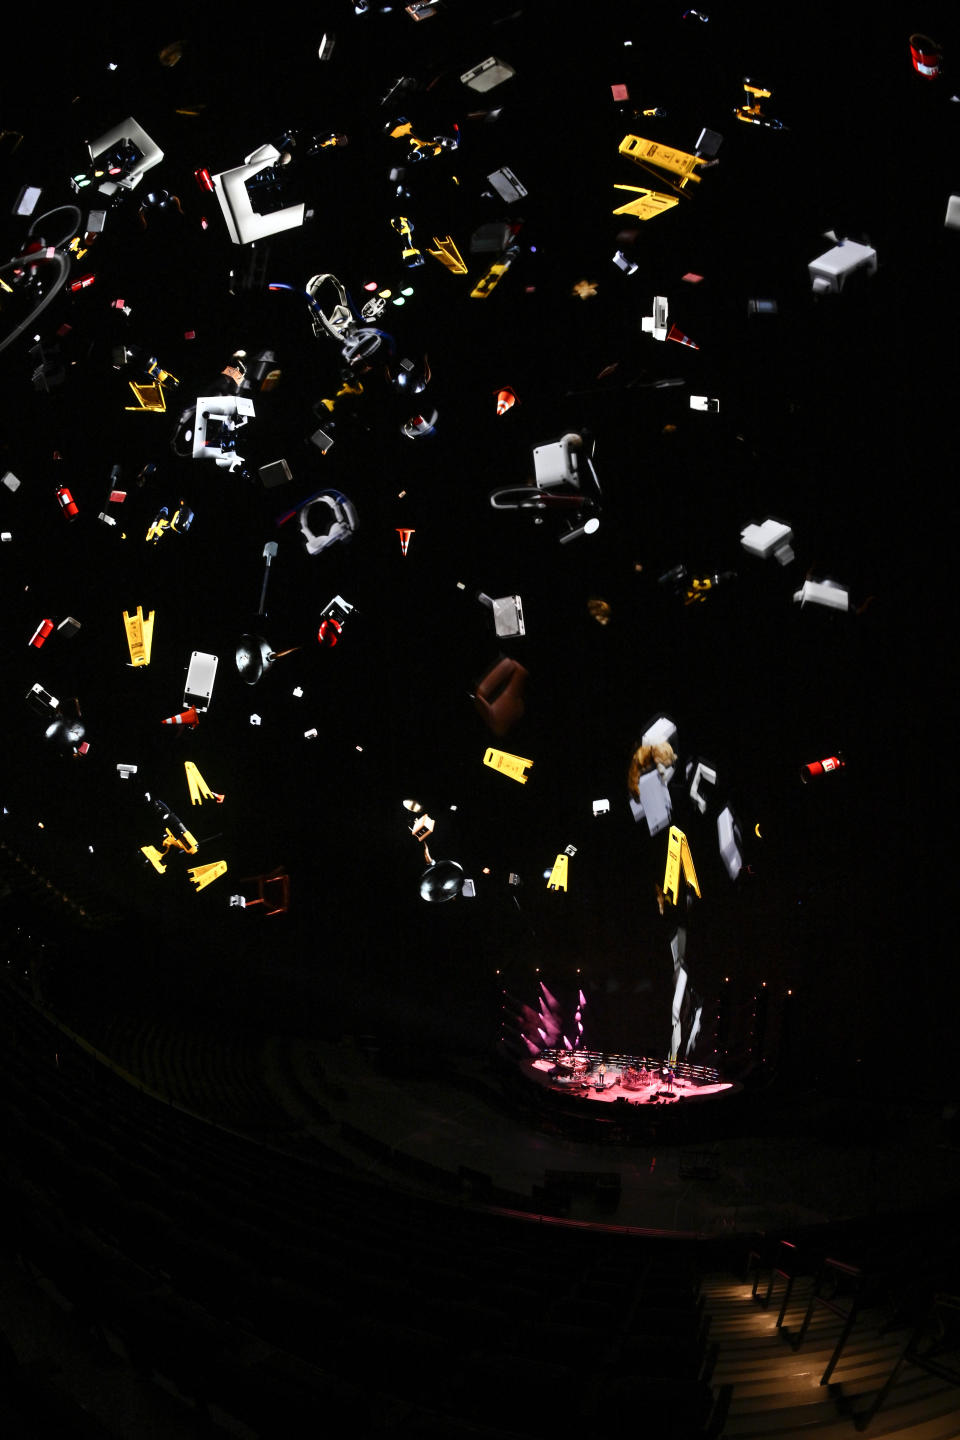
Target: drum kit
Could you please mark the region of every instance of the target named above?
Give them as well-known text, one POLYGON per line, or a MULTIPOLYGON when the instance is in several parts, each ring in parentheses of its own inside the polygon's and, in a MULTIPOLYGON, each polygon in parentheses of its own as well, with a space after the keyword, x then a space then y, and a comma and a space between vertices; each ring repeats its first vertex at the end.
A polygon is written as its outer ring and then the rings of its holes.
POLYGON ((631 1090, 642 1090, 657 1084, 659 1079, 659 1074, 656 1068, 649 1068, 644 1060, 639 1067, 632 1065, 626 1067, 621 1078, 623 1088, 631 1090))
POLYGON ((573 1086, 581 1086, 586 1084, 588 1065, 586 1057, 575 1054, 566 1054, 557 1061, 557 1071, 555 1077, 558 1083, 573 1086))

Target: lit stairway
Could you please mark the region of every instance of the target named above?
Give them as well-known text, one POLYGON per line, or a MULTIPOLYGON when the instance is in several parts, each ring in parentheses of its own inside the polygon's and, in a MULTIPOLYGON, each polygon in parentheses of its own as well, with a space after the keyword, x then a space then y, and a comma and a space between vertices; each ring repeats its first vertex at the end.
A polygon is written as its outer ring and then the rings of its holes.
MULTIPOLYGON (((856 1417, 865 1411, 892 1371, 910 1334, 904 1329, 878 1334, 882 1318, 876 1310, 861 1310, 827 1385, 819 1384, 843 1327, 843 1320, 822 1306, 815 1307, 800 1349, 794 1350, 791 1342, 801 1328, 813 1284, 811 1277, 796 1278, 781 1329, 776 1326, 783 1290, 775 1288, 767 1310, 752 1296, 750 1283, 709 1275, 701 1281, 706 1313, 711 1317, 710 1339, 718 1348, 712 1384, 733 1386, 724 1438, 732 1440, 853 1440, 858 1433, 856 1417)), ((960 1435, 960 1388, 905 1363, 883 1405, 864 1432, 868 1437, 893 1436, 911 1440, 949 1440, 960 1435)))

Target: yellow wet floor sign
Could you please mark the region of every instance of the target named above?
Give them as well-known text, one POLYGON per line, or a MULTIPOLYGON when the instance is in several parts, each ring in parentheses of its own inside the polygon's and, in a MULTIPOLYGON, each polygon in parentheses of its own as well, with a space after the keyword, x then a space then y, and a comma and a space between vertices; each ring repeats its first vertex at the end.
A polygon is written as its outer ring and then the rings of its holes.
POLYGON ((131 616, 127 611, 122 612, 130 656, 130 665, 136 667, 150 665, 155 611, 151 610, 145 619, 142 607, 138 606, 135 615, 131 616))
POLYGON ((487 749, 483 759, 484 764, 499 771, 522 784, 526 783, 528 776, 525 772, 535 761, 504 752, 491 747, 487 749))
POLYGON ((685 834, 677 826, 671 826, 668 841, 668 850, 663 888, 664 897, 676 906, 678 902, 681 866, 686 880, 700 898, 700 891, 689 845, 685 834))
POLYGON ((567 893, 568 885, 569 856, 565 853, 557 854, 547 885, 548 890, 562 890, 567 893))

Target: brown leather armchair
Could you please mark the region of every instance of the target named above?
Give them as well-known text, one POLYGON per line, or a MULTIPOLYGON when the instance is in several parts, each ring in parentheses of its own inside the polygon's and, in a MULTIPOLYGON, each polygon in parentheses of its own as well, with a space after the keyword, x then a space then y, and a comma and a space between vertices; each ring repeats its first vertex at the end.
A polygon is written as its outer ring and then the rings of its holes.
POLYGON ((520 720, 525 710, 523 695, 528 673, 524 667, 510 657, 502 656, 478 683, 473 697, 476 710, 496 737, 503 737, 520 720))

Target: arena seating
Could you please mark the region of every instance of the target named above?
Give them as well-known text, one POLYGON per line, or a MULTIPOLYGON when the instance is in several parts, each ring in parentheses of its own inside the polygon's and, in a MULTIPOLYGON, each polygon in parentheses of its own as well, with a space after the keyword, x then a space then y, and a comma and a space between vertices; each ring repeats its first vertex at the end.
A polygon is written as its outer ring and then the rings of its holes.
MULTIPOLYGON (((305 1135, 304 1154, 295 1151, 290 1131, 272 1146, 157 1101, 68 1039, 18 991, 3 988, 7 1044, 0 1049, 0 1121, 6 1138, 0 1180, 8 1223, 6 1280, 0 1285, 0 1328, 8 1338, 2 1367, 12 1378, 8 1415, 26 1415, 41 1434, 48 1416, 62 1433, 271 1436, 314 1423, 339 1421, 368 1436, 546 1440, 571 1425, 587 1440, 637 1423, 692 1440, 698 1437, 795 1436, 812 1420, 819 1438, 851 1433, 900 1358, 919 1309, 940 1280, 905 1248, 900 1262, 850 1310, 835 1302, 838 1287, 818 1281, 820 1295, 807 1314, 821 1255, 815 1242, 794 1250, 803 1256, 779 1327, 780 1290, 765 1283, 779 1264, 768 1253, 755 1256, 756 1283, 746 1278, 747 1247, 622 1233, 602 1226, 568 1225, 479 1203, 471 1184, 454 1197, 414 1173, 381 1183, 305 1135), (819 1385, 823 1370, 845 1325, 849 1328, 829 1384, 819 1385), (37 1358, 48 1368, 38 1393, 37 1358)), ((869 1434, 927 1437, 958 1433, 960 1388, 907 1360, 869 1428, 869 1434)), ((852 1245, 856 1232, 820 1238, 852 1245)), ((7 1429, 30 1435, 26 1419, 7 1429)))

